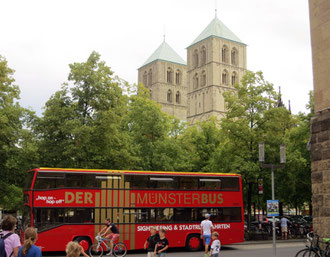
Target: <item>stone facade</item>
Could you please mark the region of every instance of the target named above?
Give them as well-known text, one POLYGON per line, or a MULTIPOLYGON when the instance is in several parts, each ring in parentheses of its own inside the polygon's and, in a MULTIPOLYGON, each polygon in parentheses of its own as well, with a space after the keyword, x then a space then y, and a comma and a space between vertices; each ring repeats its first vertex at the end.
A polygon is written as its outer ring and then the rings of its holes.
POLYGON ((330 233, 330 81, 329 77, 330 69, 330 0, 309 0, 311 36, 312 45, 313 65, 314 92, 315 110, 315 117, 312 121, 311 131, 312 135, 311 140, 311 149, 312 171, 311 175, 312 181, 312 195, 313 212, 314 222, 313 220, 314 230, 322 237, 329 237, 330 233))
POLYGON ((187 119, 190 124, 194 124, 197 122, 206 120, 212 116, 219 118, 223 117, 225 111, 225 105, 223 93, 228 90, 232 90, 234 84, 240 81, 246 69, 246 45, 216 37, 209 37, 187 48, 188 82, 188 89, 187 100, 188 106, 187 119))
POLYGON ((151 95, 151 99, 155 101, 161 105, 162 111, 174 116, 182 121, 186 121, 187 113, 187 97, 186 66, 184 65, 161 60, 157 60, 140 68, 138 72, 138 81, 144 84, 146 88, 150 90, 151 95))

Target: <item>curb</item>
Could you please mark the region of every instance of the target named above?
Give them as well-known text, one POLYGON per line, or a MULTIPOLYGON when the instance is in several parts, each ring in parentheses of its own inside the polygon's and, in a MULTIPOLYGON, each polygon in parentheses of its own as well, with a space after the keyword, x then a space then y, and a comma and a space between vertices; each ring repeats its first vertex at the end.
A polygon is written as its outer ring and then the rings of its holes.
MULTIPOLYGON (((250 245, 267 244, 272 244, 272 240, 262 240, 258 241, 246 241, 242 243, 237 243, 231 245, 250 245)), ((299 243, 299 242, 303 243, 307 240, 305 239, 292 239, 288 240, 276 240, 276 242, 277 244, 282 243, 299 243)))

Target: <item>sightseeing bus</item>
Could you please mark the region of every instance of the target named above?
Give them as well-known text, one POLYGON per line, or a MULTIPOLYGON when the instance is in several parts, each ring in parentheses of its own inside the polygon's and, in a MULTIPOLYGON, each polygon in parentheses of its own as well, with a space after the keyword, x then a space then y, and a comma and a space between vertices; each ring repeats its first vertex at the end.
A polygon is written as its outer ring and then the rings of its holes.
POLYGON ((223 245, 241 242, 244 240, 244 219, 241 176, 234 174, 149 171, 76 169, 37 168, 29 171, 27 174, 24 198, 23 227, 32 226, 38 229, 38 239, 36 243, 43 251, 64 251, 66 244, 70 241, 79 241, 86 251, 93 242, 96 235, 103 227, 107 218, 117 225, 120 231, 119 241, 125 243, 128 249, 143 249, 144 243, 148 236, 150 227, 154 226, 158 229, 164 228, 167 232, 166 236, 170 243, 170 247, 184 247, 192 251, 198 250, 203 246, 203 242, 200 238, 200 224, 206 213, 211 214, 211 219, 223 245))

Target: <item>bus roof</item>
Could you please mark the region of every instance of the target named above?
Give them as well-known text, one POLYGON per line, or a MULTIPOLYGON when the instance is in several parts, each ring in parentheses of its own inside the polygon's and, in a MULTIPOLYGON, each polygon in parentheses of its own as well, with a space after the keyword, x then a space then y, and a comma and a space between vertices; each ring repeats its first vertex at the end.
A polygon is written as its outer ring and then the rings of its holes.
POLYGON ((149 174, 158 175, 165 175, 184 176, 197 176, 195 175, 202 176, 240 176, 239 174, 229 173, 223 173, 201 172, 185 172, 163 171, 144 171, 122 170, 118 170, 96 169, 86 169, 64 168, 55 168, 39 167, 41 168, 31 169, 34 170, 38 171, 57 172, 70 172, 75 173, 73 172, 82 173, 93 173, 114 174, 136 174, 151 175, 149 174))

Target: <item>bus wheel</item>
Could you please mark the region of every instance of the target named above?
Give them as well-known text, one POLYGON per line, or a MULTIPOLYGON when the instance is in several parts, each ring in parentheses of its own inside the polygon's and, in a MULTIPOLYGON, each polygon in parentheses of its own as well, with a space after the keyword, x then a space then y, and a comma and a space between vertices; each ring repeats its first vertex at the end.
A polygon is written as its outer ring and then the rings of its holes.
POLYGON ((74 241, 75 241, 79 243, 83 248, 85 252, 88 251, 88 250, 92 243, 91 242, 90 238, 88 237, 78 237, 73 240, 74 241))
POLYGON ((199 237, 198 235, 189 235, 187 238, 186 245, 186 249, 189 251, 196 251, 200 250, 202 246, 202 242, 199 237))

